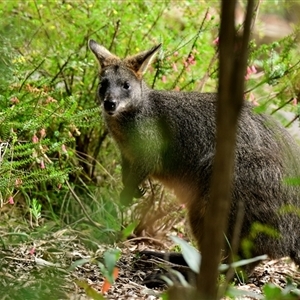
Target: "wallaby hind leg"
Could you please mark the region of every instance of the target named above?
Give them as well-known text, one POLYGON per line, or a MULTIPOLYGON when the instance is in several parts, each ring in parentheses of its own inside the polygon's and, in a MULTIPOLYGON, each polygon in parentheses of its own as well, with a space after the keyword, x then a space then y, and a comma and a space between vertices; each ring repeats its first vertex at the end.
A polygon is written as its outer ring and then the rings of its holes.
POLYGON ((199 250, 201 250, 201 245, 204 232, 204 218, 206 207, 205 202, 202 200, 194 200, 194 203, 191 204, 192 209, 188 209, 188 214, 190 226, 193 235, 196 240, 197 244, 199 250))

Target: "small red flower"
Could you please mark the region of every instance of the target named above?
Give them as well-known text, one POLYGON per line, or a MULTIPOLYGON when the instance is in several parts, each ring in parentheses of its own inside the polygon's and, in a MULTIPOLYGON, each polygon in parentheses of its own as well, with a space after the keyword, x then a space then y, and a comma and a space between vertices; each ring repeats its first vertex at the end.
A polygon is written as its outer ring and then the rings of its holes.
POLYGON ((42 138, 46 136, 46 131, 43 127, 40 131, 40 137, 42 138))
POLYGON ((67 151, 66 147, 63 143, 61 147, 61 148, 64 153, 68 152, 67 151))
POLYGON ((34 134, 32 138, 32 142, 34 143, 38 143, 39 142, 39 138, 34 134))
POLYGON ((8 203, 12 205, 14 204, 14 200, 12 196, 10 196, 8 200, 8 203))
POLYGON ((295 106, 299 103, 298 102, 297 98, 293 98, 292 101, 292 105, 295 106))
POLYGON ((245 80, 249 80, 251 74, 253 74, 257 73, 257 71, 254 65, 250 66, 248 66, 246 71, 245 80))
POLYGON ((21 186, 23 182, 22 183, 22 179, 18 178, 15 180, 15 185, 16 187, 20 187, 21 186))
POLYGON ((187 60, 189 65, 195 65, 196 63, 196 62, 195 58, 193 54, 189 55, 189 56, 187 60))
POLYGON ((29 253, 30 255, 34 255, 36 249, 34 248, 36 247, 34 247, 30 249, 29 253))
POLYGON ((220 44, 219 43, 219 37, 217 37, 217 38, 213 40, 213 44, 216 45, 220 44))
POLYGON ((17 97, 13 97, 9 100, 14 104, 16 104, 20 102, 18 98, 17 97))
POLYGON ((177 66, 175 62, 173 62, 172 65, 173 70, 176 72, 178 72, 178 70, 177 66))

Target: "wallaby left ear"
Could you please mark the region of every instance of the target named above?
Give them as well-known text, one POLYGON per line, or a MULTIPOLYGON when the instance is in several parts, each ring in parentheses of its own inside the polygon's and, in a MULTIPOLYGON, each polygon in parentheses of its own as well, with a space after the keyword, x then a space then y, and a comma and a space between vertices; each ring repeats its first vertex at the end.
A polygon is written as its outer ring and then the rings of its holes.
POLYGON ((148 50, 140 53, 130 57, 124 59, 124 61, 129 68, 133 69, 136 73, 143 74, 146 72, 147 68, 148 67, 157 51, 159 50, 162 44, 159 44, 148 50))
POLYGON ((91 38, 88 43, 90 49, 93 53, 97 59, 101 67, 102 68, 103 68, 117 61, 120 61, 120 59, 114 55, 108 50, 104 47, 93 40, 91 38))

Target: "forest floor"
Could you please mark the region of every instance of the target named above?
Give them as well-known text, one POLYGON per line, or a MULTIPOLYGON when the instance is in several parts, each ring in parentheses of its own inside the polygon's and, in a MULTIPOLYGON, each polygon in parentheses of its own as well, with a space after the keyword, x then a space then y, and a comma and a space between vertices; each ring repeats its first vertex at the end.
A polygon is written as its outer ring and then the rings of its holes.
MULTIPOLYGON (((96 291, 100 293, 104 279, 96 260, 101 260, 102 254, 109 247, 98 245, 97 250, 91 251, 85 245, 71 229, 65 229, 46 236, 42 239, 20 242, 14 245, 5 244, 3 233, 1 238, 2 246, 0 252, 0 300, 8 299, 12 300, 71 299, 77 300, 90 299, 87 295, 85 290, 79 287, 76 282, 85 282, 96 291), (83 260, 90 261, 83 264, 78 263, 83 260)), ((115 283, 104 295, 104 299, 143 299, 152 300, 159 299, 159 295, 166 287, 147 288, 143 283, 145 278, 152 272, 160 268, 159 264, 153 260, 139 257, 138 252, 144 250, 151 250, 160 251, 164 248, 164 244, 154 239, 137 238, 117 246, 123 252, 118 262, 119 274, 115 283)), ((286 259, 264 261, 260 264, 246 283, 236 283, 235 287, 248 292, 253 292, 258 297, 242 297, 238 299, 259 299, 261 295, 263 286, 267 283, 271 283, 283 289, 290 280, 300 286, 300 274, 295 265, 286 259)))

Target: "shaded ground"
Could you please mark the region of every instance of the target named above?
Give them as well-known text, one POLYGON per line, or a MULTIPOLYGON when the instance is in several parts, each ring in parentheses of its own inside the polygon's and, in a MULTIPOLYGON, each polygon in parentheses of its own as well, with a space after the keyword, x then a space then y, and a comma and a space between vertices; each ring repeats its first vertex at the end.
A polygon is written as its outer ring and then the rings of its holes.
MULTIPOLYGON (((2 246, 0 252, 0 299, 26 300, 41 299, 90 299, 83 290, 76 285, 75 280, 83 280, 96 290, 100 292, 103 282, 103 278, 98 265, 94 262, 101 261, 103 252, 109 247, 99 245, 96 251, 88 250, 75 233, 69 230, 62 230, 44 238, 30 242, 20 242, 14 246, 5 244, 5 235, 1 236, 2 246), (86 259, 91 262, 80 265, 80 259, 86 259), (68 270, 73 264, 74 270, 68 270), (75 267, 74 262, 79 264, 75 267)), ((153 239, 147 239, 139 238, 119 245, 122 251, 122 256, 118 263, 119 271, 119 276, 115 283, 105 295, 105 299, 145 299, 150 300, 159 299, 159 295, 162 289, 149 289, 142 284, 145 278, 152 272, 159 269, 158 262, 139 258, 137 252, 145 249, 156 250, 162 250, 162 244, 153 239)), ((295 266, 286 259, 262 262, 257 268, 247 284, 238 284, 241 289, 254 292, 259 295, 264 284, 270 282, 282 288, 287 284, 287 278, 291 278, 294 283, 300 284, 300 275, 295 266)))

